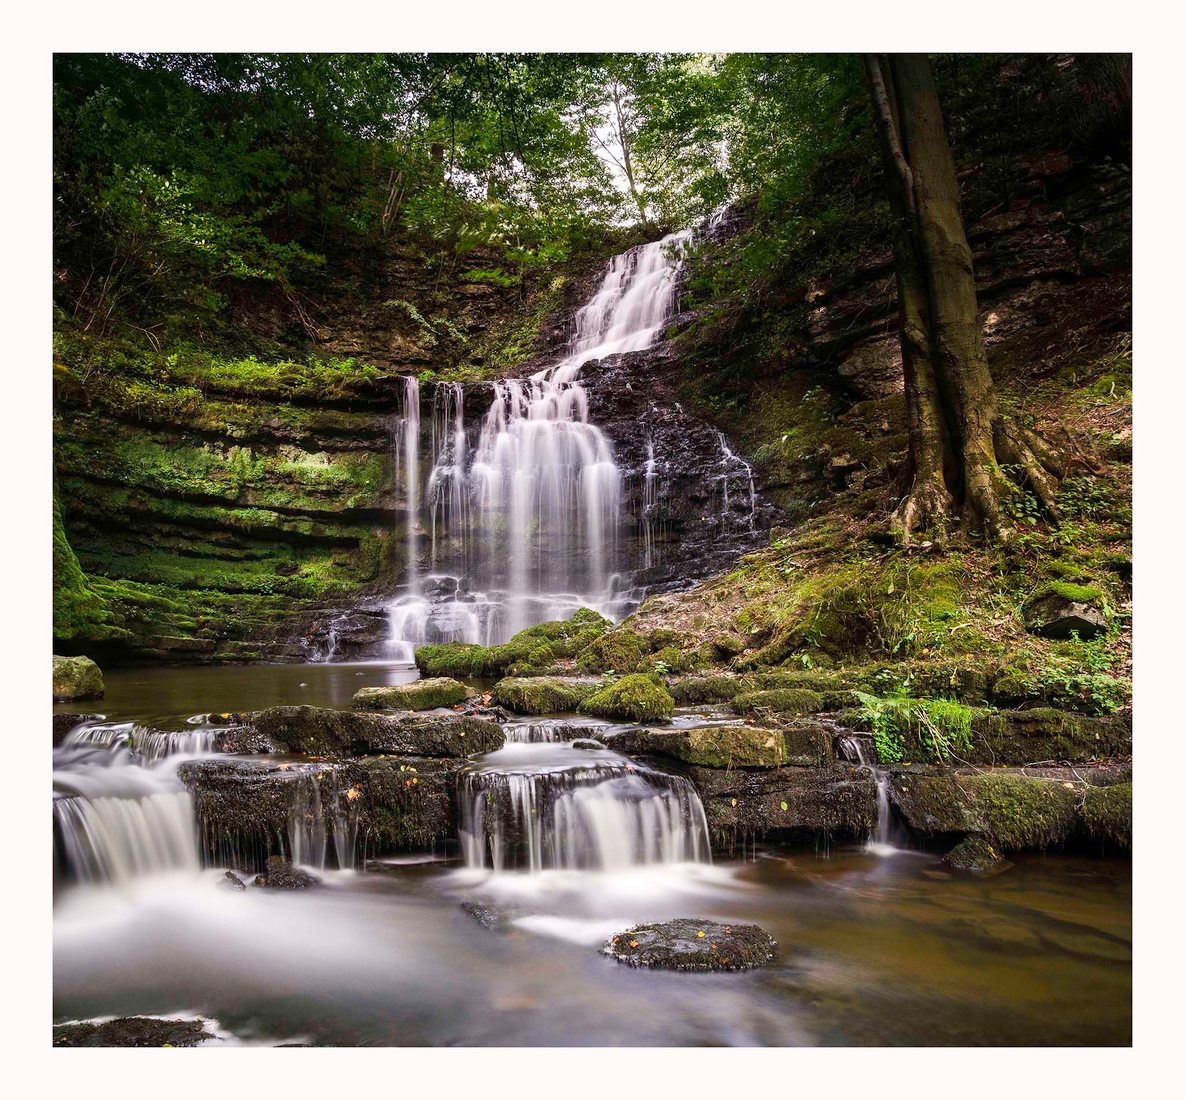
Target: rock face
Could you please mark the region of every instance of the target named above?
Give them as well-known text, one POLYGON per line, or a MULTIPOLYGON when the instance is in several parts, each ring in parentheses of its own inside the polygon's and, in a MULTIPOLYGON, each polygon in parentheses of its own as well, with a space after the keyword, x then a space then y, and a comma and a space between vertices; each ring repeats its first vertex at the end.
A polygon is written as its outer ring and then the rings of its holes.
POLYGON ((445 677, 421 679, 408 684, 389 686, 363 688, 354 695, 352 705, 356 710, 425 710, 452 706, 463 703, 471 694, 471 690, 457 680, 445 677))
POLYGON ((206 1041, 219 1038, 206 1030, 202 1020, 162 1019, 143 1017, 128 1017, 101 1022, 82 1022, 53 1026, 53 1046, 58 1047, 192 1047, 206 1041))
POLYGON ((55 702, 100 698, 104 695, 105 690, 101 671, 94 661, 85 656, 67 657, 53 655, 53 698, 55 702))
POLYGON ((656 924, 637 926, 616 934, 601 948, 601 952, 621 963, 636 967, 688 971, 731 971, 752 969, 769 965, 777 955, 777 943, 766 931, 755 925, 736 924, 728 925, 709 920, 684 918, 656 924))
POLYGON ((354 754, 399 754, 457 758, 501 748, 505 735, 496 723, 473 717, 406 714, 386 715, 359 713, 306 706, 273 708, 253 714, 251 724, 256 732, 286 750, 314 755, 354 754))
POLYGON ((1083 641, 1090 640, 1106 632, 1106 620, 1102 611, 1091 603, 1066 593, 1052 592, 1030 602, 1024 609, 1026 629, 1037 635, 1059 639, 1067 639, 1076 634, 1083 641))

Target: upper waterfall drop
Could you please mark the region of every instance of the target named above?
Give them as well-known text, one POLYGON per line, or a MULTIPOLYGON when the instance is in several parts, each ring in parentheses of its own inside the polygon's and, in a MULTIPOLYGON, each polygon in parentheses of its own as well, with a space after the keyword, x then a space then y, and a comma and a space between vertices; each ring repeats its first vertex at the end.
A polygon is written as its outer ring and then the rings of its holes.
POLYGON ((495 382, 492 402, 475 432, 466 422, 465 395, 460 384, 439 385, 434 396, 430 431, 431 469, 422 490, 419 480, 420 413, 418 383, 407 378, 396 448, 405 496, 408 560, 403 591, 391 607, 391 653, 408 661, 419 643, 457 641, 494 644, 537 622, 567 617, 583 605, 620 618, 624 580, 638 563, 620 561, 619 532, 622 516, 622 479, 609 438, 589 418, 589 395, 577 379, 585 362, 652 346, 674 311, 685 248, 693 233, 688 229, 614 256, 595 294, 578 310, 564 358, 528 378, 495 382), (420 509, 421 498, 431 525, 429 572, 423 573, 420 509))

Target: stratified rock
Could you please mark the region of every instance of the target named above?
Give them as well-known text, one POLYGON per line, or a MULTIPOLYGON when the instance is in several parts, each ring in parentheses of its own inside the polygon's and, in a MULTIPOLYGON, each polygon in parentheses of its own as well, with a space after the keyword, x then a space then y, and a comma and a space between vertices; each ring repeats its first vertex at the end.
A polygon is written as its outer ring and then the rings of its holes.
POLYGON ((751 969, 767 965, 776 958, 777 944, 766 931, 755 925, 727 925, 708 920, 682 918, 657 924, 640 925, 614 935, 601 949, 602 953, 621 963, 636 967, 692 971, 730 971, 751 969))
POLYGON ((59 702, 81 699, 102 698, 105 690, 101 670, 90 658, 84 656, 66 657, 53 655, 53 700, 59 702))
POLYGON ((967 836, 943 857, 943 862, 954 870, 982 877, 986 877, 1001 873, 1014 865, 1010 861, 1004 860, 988 840, 980 836, 967 836))
POLYGON ((1026 629, 1031 633, 1050 638, 1067 639, 1075 634, 1082 641, 1090 640, 1104 633, 1106 629, 1106 618, 1095 602, 1102 594, 1096 589, 1078 585, 1056 584, 1049 590, 1028 601, 1023 610, 1026 629))
POLYGON ((357 710, 406 710, 415 711, 449 707, 463 703, 473 692, 462 683, 452 678, 438 677, 421 679, 407 684, 364 688, 354 694, 351 705, 357 710))
POLYGON ((271 889, 283 889, 288 890, 305 889, 318 885, 320 880, 308 872, 296 867, 282 856, 268 857, 266 874, 257 877, 256 884, 271 889))
POLYGON ((191 1047, 218 1037, 205 1030, 204 1020, 159 1019, 135 1016, 100 1022, 81 1022, 53 1026, 53 1046, 58 1047, 191 1047))
POLYGON ((253 714, 252 725, 256 731, 287 750, 313 755, 356 754, 403 754, 433 757, 460 757, 501 748, 505 735, 496 723, 473 717, 411 714, 379 715, 305 706, 272 708, 253 714))

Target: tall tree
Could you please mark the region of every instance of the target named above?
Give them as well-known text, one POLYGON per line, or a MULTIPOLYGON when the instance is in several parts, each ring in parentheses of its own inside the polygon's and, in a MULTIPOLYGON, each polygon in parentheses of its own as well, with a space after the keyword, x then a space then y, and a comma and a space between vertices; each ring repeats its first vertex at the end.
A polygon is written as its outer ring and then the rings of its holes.
POLYGON ((1006 531, 1002 504, 1021 484, 1029 488, 1052 515, 1061 468, 1054 451, 1036 434, 1002 416, 988 365, 977 305, 972 259, 960 208, 958 179, 929 62, 925 55, 867 55, 866 70, 873 106, 873 116, 881 147, 893 225, 893 241, 910 447, 909 486, 892 520, 905 542, 918 530, 944 527, 960 504, 965 524, 999 536, 1006 531))

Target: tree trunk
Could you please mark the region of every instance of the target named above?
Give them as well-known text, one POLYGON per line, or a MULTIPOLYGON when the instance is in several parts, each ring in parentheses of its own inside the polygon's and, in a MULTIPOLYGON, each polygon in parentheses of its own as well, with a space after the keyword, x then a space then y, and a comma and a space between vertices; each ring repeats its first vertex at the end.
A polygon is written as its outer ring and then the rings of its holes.
POLYGON ((893 519, 906 542, 912 530, 940 525, 955 505, 942 474, 947 470, 962 501, 964 523, 993 535, 1004 533, 1003 501, 1015 488, 999 465, 1001 460, 1016 468, 1016 477, 1028 485, 1052 515, 1058 469, 1051 451, 1036 437, 1006 422, 1000 415, 979 321, 972 259, 961 212, 957 176, 928 59, 923 54, 865 58, 875 122, 880 139, 891 211, 909 430, 911 484, 893 519))

